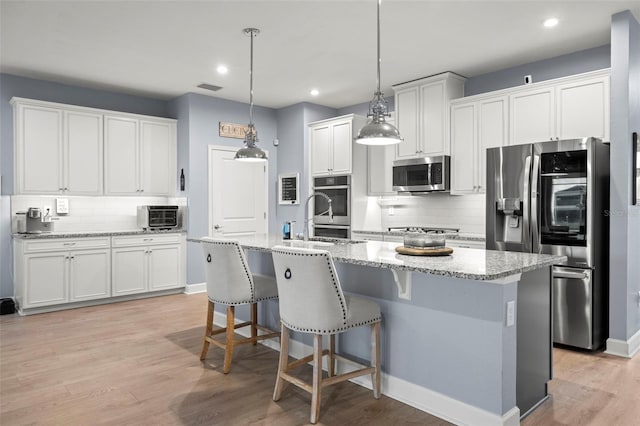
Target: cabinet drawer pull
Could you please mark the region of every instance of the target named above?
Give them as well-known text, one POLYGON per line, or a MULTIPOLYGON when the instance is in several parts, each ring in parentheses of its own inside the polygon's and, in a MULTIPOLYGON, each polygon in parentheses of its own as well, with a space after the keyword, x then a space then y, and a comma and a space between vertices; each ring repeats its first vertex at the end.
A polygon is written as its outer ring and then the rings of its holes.
POLYGON ((63 243, 64 246, 72 246, 76 244, 75 242, 66 242, 68 243, 63 243))
POLYGON ((143 241, 153 241, 153 238, 144 238, 143 241))

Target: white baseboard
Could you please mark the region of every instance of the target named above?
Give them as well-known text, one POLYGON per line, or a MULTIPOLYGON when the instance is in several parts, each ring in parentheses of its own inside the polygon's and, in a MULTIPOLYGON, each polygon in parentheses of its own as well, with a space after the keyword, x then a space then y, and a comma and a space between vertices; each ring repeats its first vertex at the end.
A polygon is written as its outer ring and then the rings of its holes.
POLYGON ((188 295, 201 293, 206 292, 206 283, 202 283, 188 284, 185 286, 184 293, 188 295))
POLYGON ((606 344, 606 353, 617 356, 628 358, 632 358, 640 352, 640 330, 638 330, 631 338, 625 341, 616 339, 608 338, 606 344))
MULTIPOLYGON (((386 396, 455 424, 459 425, 488 426, 516 426, 520 424, 520 411, 518 407, 514 407, 502 416, 492 413, 404 380, 382 373, 381 378, 381 393, 386 396)), ((289 353, 291 357, 299 359, 312 353, 313 348, 299 341, 289 340, 289 353)), ((368 389, 372 388, 371 381, 368 376, 362 376, 349 380, 368 389)), ((215 326, 226 327, 226 314, 216 312, 214 320, 215 326)), ((279 351, 279 342, 275 339, 266 339, 259 342, 274 350, 279 351)), ((250 333, 248 328, 235 331, 242 336, 249 337, 250 333)), ((342 371, 344 364, 339 361, 337 370, 342 371)), ((236 318, 237 323, 243 322, 236 318)))

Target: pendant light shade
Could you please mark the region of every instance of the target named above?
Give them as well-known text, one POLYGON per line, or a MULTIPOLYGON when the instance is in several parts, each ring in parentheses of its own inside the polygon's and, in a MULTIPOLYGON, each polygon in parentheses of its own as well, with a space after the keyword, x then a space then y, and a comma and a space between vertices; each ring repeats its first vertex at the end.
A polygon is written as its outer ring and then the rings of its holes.
POLYGON ((385 145, 398 144, 403 140, 398 129, 386 121, 386 117, 391 116, 387 111, 386 101, 380 87, 380 10, 381 0, 377 0, 377 89, 371 102, 370 102, 368 115, 371 119, 367 124, 360 129, 356 138, 356 143, 367 145, 385 145))
POLYGON ((248 127, 245 135, 244 146, 235 153, 235 160, 244 161, 266 161, 268 158, 266 153, 256 145, 258 141, 257 131, 255 128, 253 121, 253 38, 258 35, 260 31, 255 28, 245 28, 243 31, 245 35, 251 37, 250 48, 250 108, 249 112, 250 117, 248 127))

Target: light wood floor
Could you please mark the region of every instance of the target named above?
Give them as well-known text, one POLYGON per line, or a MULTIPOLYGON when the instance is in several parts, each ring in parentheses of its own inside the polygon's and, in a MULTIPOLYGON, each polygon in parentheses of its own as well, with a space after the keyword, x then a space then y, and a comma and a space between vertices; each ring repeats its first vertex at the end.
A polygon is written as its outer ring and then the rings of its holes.
MULTIPOLYGON (((278 353, 263 346, 242 345, 236 349, 231 374, 222 375, 223 352, 213 346, 204 364, 198 360, 206 315, 206 295, 170 296, 23 317, 8 315, 0 317, 0 425, 44 424, 69 425, 298 425, 307 423, 310 409, 308 394, 289 385, 278 404, 271 400, 278 358, 278 353)), ((523 421, 523 425, 640 425, 640 358, 625 360, 601 354, 591 355, 555 349, 555 378, 549 386, 553 397, 523 421)), ((371 391, 351 383, 344 383, 324 389, 320 425, 445 425, 449 423, 384 396, 379 400, 373 399, 371 391)))

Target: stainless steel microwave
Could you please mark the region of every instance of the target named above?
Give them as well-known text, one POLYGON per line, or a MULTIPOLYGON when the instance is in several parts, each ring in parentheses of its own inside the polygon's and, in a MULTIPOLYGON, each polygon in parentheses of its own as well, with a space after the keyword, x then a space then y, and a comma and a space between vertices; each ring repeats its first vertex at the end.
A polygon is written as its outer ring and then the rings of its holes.
POLYGON ((450 156, 441 156, 425 157, 394 161, 393 166, 393 184, 392 189, 397 192, 414 193, 421 193, 439 191, 449 191, 450 187, 450 156))
POLYGON ((143 205, 137 207, 137 225, 145 230, 154 231, 178 229, 181 228, 182 222, 182 213, 180 208, 175 205, 143 205))

